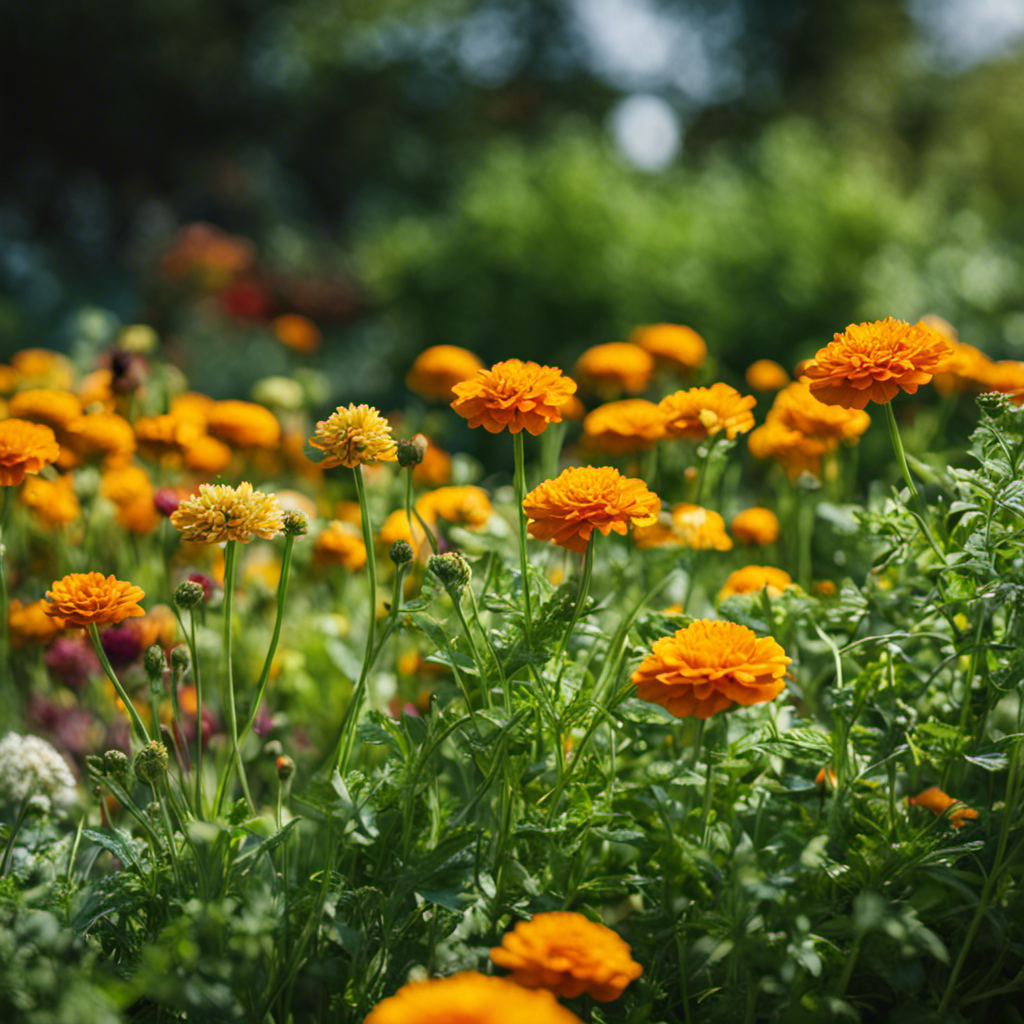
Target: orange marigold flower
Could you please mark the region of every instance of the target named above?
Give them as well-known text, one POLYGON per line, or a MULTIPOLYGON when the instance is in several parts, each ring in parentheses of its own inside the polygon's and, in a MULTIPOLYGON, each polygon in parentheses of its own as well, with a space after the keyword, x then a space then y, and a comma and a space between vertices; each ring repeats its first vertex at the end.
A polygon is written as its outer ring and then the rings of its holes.
POLYGON ((1012 400, 1016 405, 1024 404, 1024 362, 1008 360, 1002 360, 992 364, 989 370, 986 386, 992 390, 1010 394, 1012 400))
POLYGON ((496 965, 512 971, 511 980, 528 989, 544 989, 566 998, 573 998, 585 992, 598 1001, 607 1002, 618 998, 629 984, 643 973, 642 967, 632 959, 629 945, 613 930, 574 912, 537 913, 528 921, 521 921, 503 936, 501 946, 492 948, 490 955, 496 965))
POLYGON ((397 993, 377 1004, 365 1019, 364 1024, 580 1024, 579 1018, 559 1004, 553 995, 546 991, 532 991, 506 979, 486 976, 475 972, 462 972, 446 978, 411 982, 399 989, 397 993))
POLYGON ((11 416, 47 425, 56 430, 65 428, 82 415, 82 406, 77 396, 68 391, 48 388, 22 391, 11 396, 8 406, 11 416))
POLYGON ((949 340, 953 350, 950 357, 941 364, 932 378, 932 382, 938 392, 945 397, 958 392, 972 391, 980 391, 988 388, 996 365, 990 358, 974 346, 954 340, 949 340))
POLYGON ((490 519, 492 508, 488 494, 484 489, 475 485, 441 487, 424 495, 417 501, 416 506, 425 520, 429 522, 435 517, 475 530, 482 529, 490 519))
POLYGON ((839 441, 856 441, 870 426, 870 416, 862 410, 826 404, 816 399, 806 381, 798 381, 788 385, 777 394, 766 419, 779 421, 786 427, 813 438, 835 443, 839 441))
POLYGON ((47 613, 49 603, 43 599, 25 604, 16 599, 11 599, 8 611, 8 621, 12 643, 16 648, 28 644, 46 644, 65 628, 64 620, 56 616, 52 616, 47 613))
POLYGON ((921 806, 931 811, 937 816, 943 815, 948 809, 952 808, 948 817, 949 824, 954 828, 962 828, 969 819, 975 819, 979 816, 975 810, 949 796, 937 786, 931 786, 916 796, 907 798, 907 804, 921 806))
MULTIPOLYGON (((427 536, 422 527, 413 515, 411 524, 404 508, 395 510, 387 516, 381 526, 378 536, 378 540, 381 545, 388 548, 398 540, 404 540, 411 544, 418 555, 424 552, 428 543, 427 536)), ((421 515, 429 527, 434 530, 436 524, 428 510, 421 510, 421 515)))
POLYGON ((664 421, 658 405, 645 399, 625 399, 600 406, 587 414, 583 422, 583 440, 591 447, 610 454, 622 454, 651 449, 664 434, 664 421))
POLYGON ((74 491, 72 477, 67 474, 52 481, 37 477, 25 482, 20 493, 22 503, 33 512, 41 523, 50 528, 56 528, 69 524, 79 517, 80 509, 79 503, 74 491))
POLYGON ((413 481, 416 485, 426 487, 437 487, 450 484, 452 475, 452 458, 446 451, 428 442, 422 461, 413 468, 413 481))
POLYGON ((367 559, 367 552, 359 531, 351 524, 334 519, 317 537, 313 546, 313 559, 323 565, 339 565, 349 571, 357 571, 365 566, 367 559))
POLYGON ((632 675, 640 698, 659 704, 678 717, 694 716, 703 720, 738 703, 744 706, 772 700, 783 690, 786 667, 791 660, 772 637, 759 638, 747 627, 719 620, 698 620, 669 637, 656 641, 650 654, 632 675))
POLYGON ((525 429, 533 435, 538 435, 552 422, 560 422, 562 418, 561 408, 576 391, 576 383, 556 368, 513 359, 494 364, 489 370, 480 370, 474 378, 454 385, 452 389, 457 398, 452 403, 453 410, 468 421, 470 428, 482 426, 491 434, 507 429, 514 434, 525 429))
POLYGON ((311 446, 328 454, 318 465, 326 469, 341 465, 350 468, 379 461, 397 462, 397 445, 392 436, 390 424, 383 418, 377 409, 365 404, 359 405, 351 404, 347 407, 339 407, 327 420, 318 422, 314 434, 308 441, 311 446))
POLYGON ((201 429, 193 422, 182 418, 173 413, 154 416, 143 416, 135 420, 134 428, 138 447, 145 455, 158 460, 164 456, 180 454, 201 435, 201 429))
POLYGON ((109 412, 117 401, 112 389, 113 379, 113 371, 108 368, 99 368, 85 375, 79 383, 77 391, 79 400, 83 410, 93 406, 100 406, 109 412))
POLYGON ((49 350, 36 348, 20 350, 11 357, 11 365, 18 375, 19 382, 23 387, 50 388, 62 390, 70 389, 74 377, 72 365, 65 355, 49 350))
POLYGON ((778 420, 770 419, 752 432, 748 440, 748 447, 754 457, 760 459, 773 459, 780 463, 790 478, 794 479, 804 472, 821 477, 821 456, 830 450, 830 442, 808 436, 799 431, 788 428, 778 420))
POLYGON ((836 584, 831 580, 823 580, 815 581, 813 585, 813 589, 816 594, 821 597, 827 598, 836 596, 837 590, 836 584))
POLYGON ((269 539, 279 534, 283 527, 283 513, 274 496, 254 490, 251 483, 243 482, 237 486, 201 484, 196 495, 182 501, 170 517, 171 524, 181 532, 185 541, 211 543, 229 541, 250 542, 254 536, 269 539))
POLYGON ((142 589, 128 582, 119 581, 112 575, 105 577, 99 572, 69 574, 52 584, 52 589, 45 594, 50 603, 46 613, 64 621, 68 627, 84 627, 94 624, 98 627, 116 624, 128 618, 142 617, 145 613, 138 603, 145 596, 142 589))
POLYGON ((670 513, 662 512, 654 523, 648 526, 634 526, 633 537, 635 546, 640 550, 669 546, 678 546, 682 544, 682 538, 673 526, 670 513))
POLYGON ((0 486, 14 486, 22 483, 26 474, 37 474, 45 464, 54 462, 60 456, 60 449, 52 429, 47 426, 15 418, 0 421, 0 486))
POLYGON ((101 494, 116 506, 121 507, 130 504, 141 496, 147 494, 152 501, 153 488, 149 475, 141 466, 133 464, 107 470, 102 476, 100 486, 101 494))
POLYGON ((556 479, 546 481, 526 495, 522 505, 529 519, 528 530, 531 535, 584 554, 594 528, 607 536, 613 531, 625 536, 630 523, 646 526, 656 523, 661 504, 660 499, 648 489, 643 481, 622 476, 616 469, 609 467, 582 467, 565 469, 556 479))
POLYGON ((141 494, 133 500, 117 506, 116 511, 116 519, 119 525, 129 532, 141 535, 151 532, 160 523, 160 517, 154 503, 152 491, 141 494))
POLYGON ((612 342, 593 346, 585 351, 577 360, 574 375, 583 387, 604 396, 610 396, 622 393, 639 394, 645 390, 650 382, 655 366, 654 358, 649 352, 637 345, 626 342, 612 342))
POLYGON ((99 453, 109 457, 128 457, 135 451, 136 437, 132 425, 124 418, 114 413, 100 412, 81 416, 70 422, 66 428, 70 442, 79 454, 86 455, 93 453, 99 453))
POLYGON ((788 573, 775 567, 750 565, 734 571, 727 578, 717 597, 721 600, 733 595, 758 592, 766 588, 769 597, 774 598, 779 597, 785 589, 796 586, 788 573))
POLYGON ((735 516, 730 525, 730 530, 734 538, 741 543, 753 545, 766 545, 774 543, 780 535, 780 523, 775 514, 769 509, 755 506, 742 511, 735 516))
POLYGON ((585 407, 578 397, 572 393, 559 407, 559 411, 563 420, 572 421, 578 421, 583 419, 586 413, 585 407))
POLYGON ((278 316, 272 322, 272 327, 276 338, 287 347, 302 354, 310 354, 316 351, 320 347, 322 340, 322 335, 320 330, 314 322, 302 315, 293 313, 278 316))
POLYGON ((688 372, 700 368, 707 358, 707 347, 705 341, 698 333, 688 326, 664 323, 636 327, 630 335, 629 341, 638 345, 654 357, 657 363, 667 366, 677 371, 688 372))
POLYGON ((665 422, 666 436, 672 438, 685 437, 698 442, 723 431, 730 440, 752 429, 754 425, 752 410, 756 404, 754 396, 743 396, 729 385, 719 382, 708 388, 700 387, 679 391, 662 399, 659 406, 665 422))
POLYGON ((719 513, 693 504, 682 503, 673 507, 671 513, 672 525, 680 543, 689 548, 700 550, 712 549, 722 551, 729 550, 734 546, 726 531, 724 520, 719 513))
POLYGON ((415 359, 405 378, 406 387, 424 400, 451 403, 455 396, 453 390, 454 385, 472 379, 485 365, 473 352, 454 345, 436 345, 423 350, 415 359))
POLYGON ((169 414, 180 420, 193 423, 205 432, 208 415, 216 402, 208 396, 195 392, 184 392, 174 397, 171 401, 169 408, 169 414))
POLYGON ((759 359, 750 365, 745 372, 745 380, 748 386, 755 391, 778 391, 790 383, 790 376, 781 365, 771 359, 759 359))
POLYGON ((890 317, 882 321, 849 325, 845 332, 835 334, 832 342, 817 352, 812 363, 805 370, 813 395, 826 404, 862 409, 871 401, 887 404, 902 390, 914 394, 920 385, 928 383, 937 369, 951 354, 952 348, 941 333, 921 322, 912 325, 890 317))
POLYGON ((223 442, 211 436, 200 434, 186 444, 183 450, 183 459, 186 467, 198 473, 211 474, 219 473, 228 467, 233 457, 231 448, 223 442))
POLYGON ((16 388, 18 381, 18 373, 13 367, 5 365, 0 365, 0 395, 8 395, 16 388))
POLYGON ((209 434, 234 447, 243 448, 274 448, 281 438, 281 428, 276 416, 268 409, 255 403, 238 400, 227 400, 214 403, 207 413, 207 430, 209 434))

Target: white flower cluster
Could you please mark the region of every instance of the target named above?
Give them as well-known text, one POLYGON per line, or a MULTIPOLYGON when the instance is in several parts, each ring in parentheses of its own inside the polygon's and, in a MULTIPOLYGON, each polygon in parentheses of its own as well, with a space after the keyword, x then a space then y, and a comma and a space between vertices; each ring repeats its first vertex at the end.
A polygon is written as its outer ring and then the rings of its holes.
POLYGON ((32 805, 48 813, 55 806, 62 810, 77 801, 76 782, 66 762, 54 747, 38 737, 24 736, 9 732, 0 741, 0 802, 18 805, 28 796, 32 805))

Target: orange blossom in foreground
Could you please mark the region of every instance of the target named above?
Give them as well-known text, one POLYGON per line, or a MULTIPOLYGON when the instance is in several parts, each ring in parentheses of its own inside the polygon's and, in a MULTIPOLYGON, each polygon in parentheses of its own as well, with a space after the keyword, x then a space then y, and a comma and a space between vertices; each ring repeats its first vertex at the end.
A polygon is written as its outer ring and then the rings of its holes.
POLYGON ((314 434, 308 441, 311 446, 328 454, 318 465, 325 469, 341 465, 350 468, 379 461, 397 462, 397 444, 393 438, 390 424, 372 406, 351 404, 347 407, 339 407, 327 420, 318 422, 314 434))
POLYGON ((453 410, 468 421, 469 427, 483 426, 489 433, 498 433, 505 428, 515 435, 525 429, 533 435, 538 435, 551 423, 562 422, 561 408, 576 391, 576 383, 558 369, 516 359, 511 359, 480 371, 471 379, 455 384, 452 389, 457 398, 452 403, 453 410))
POLYGON ((98 627, 116 624, 128 618, 142 617, 145 613, 138 603, 145 596, 142 589, 128 582, 119 581, 112 575, 105 577, 100 572, 91 572, 83 574, 74 573, 54 582, 45 596, 51 601, 46 613, 63 621, 69 627, 79 626, 84 627, 94 624, 98 627))
POLYGON ((964 826, 969 819, 975 819, 979 816, 975 810, 949 796, 937 786, 932 786, 916 796, 907 798, 907 804, 921 806, 933 812, 937 817, 945 813, 947 809, 952 808, 948 817, 949 824, 954 828, 958 829, 964 826))

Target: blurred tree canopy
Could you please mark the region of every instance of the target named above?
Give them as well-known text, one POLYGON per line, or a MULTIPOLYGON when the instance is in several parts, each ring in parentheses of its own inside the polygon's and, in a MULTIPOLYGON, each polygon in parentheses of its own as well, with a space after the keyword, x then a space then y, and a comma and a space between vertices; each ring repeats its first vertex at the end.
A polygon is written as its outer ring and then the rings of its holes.
POLYGON ((790 361, 806 354, 851 320, 938 312, 995 355, 1024 353, 1022 298, 1024 70, 1020 49, 967 30, 951 39, 936 11, 972 10, 963 0, 847 0, 827 5, 808 0, 184 0, 38 0, 0 6, 7 73, 0 88, 0 284, 8 298, 0 312, 0 345, 59 338, 63 318, 79 303, 107 306, 126 319, 162 319, 143 285, 161 247, 179 225, 202 220, 253 240, 266 263, 289 274, 345 274, 361 297, 326 324, 329 352, 373 336, 398 364, 429 343, 456 342, 495 359, 514 354, 569 362, 584 345, 615 339, 637 323, 672 319, 698 328, 724 360, 741 366, 754 352, 790 361), (655 98, 668 159, 644 169, 617 133, 629 98, 655 98))

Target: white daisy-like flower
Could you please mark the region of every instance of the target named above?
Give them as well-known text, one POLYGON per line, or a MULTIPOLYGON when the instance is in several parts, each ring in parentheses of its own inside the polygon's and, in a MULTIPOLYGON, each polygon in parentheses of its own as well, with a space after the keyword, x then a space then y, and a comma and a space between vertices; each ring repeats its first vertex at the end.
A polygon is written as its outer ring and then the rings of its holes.
POLYGON ((10 731, 0 741, 0 802, 19 804, 28 797, 30 804, 48 812, 55 808, 63 810, 75 803, 78 796, 75 779, 66 761, 52 745, 35 736, 22 736, 10 731))

